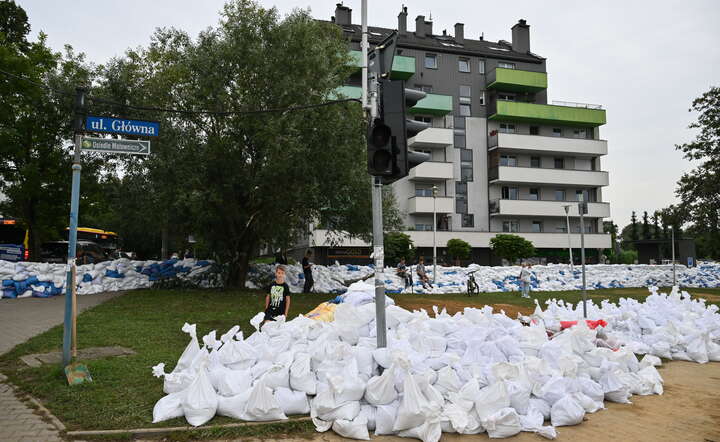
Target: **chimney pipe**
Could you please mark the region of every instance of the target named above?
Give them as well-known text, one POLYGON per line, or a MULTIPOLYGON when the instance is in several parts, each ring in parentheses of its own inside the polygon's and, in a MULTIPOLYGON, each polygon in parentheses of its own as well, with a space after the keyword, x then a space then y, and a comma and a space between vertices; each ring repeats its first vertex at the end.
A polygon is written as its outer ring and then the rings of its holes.
POLYGON ((456 23, 454 26, 455 35, 454 37, 456 42, 459 43, 463 43, 464 41, 464 24, 462 23, 456 23))
POLYGON ((399 14, 398 17, 398 30, 399 34, 403 35, 407 34, 407 9, 408 8, 403 5, 402 10, 399 14))
POLYGON ((415 21, 416 27, 415 32, 416 36, 421 37, 432 36, 432 21, 425 21, 425 16, 420 15, 416 17, 415 21))
POLYGON ((335 23, 339 25, 350 25, 352 20, 352 11, 349 7, 345 6, 341 3, 336 4, 335 17, 335 23))
POLYGON ((512 47, 513 51, 522 53, 526 53, 530 52, 530 45, 529 26, 527 24, 525 19, 521 19, 511 28, 512 34, 512 47))

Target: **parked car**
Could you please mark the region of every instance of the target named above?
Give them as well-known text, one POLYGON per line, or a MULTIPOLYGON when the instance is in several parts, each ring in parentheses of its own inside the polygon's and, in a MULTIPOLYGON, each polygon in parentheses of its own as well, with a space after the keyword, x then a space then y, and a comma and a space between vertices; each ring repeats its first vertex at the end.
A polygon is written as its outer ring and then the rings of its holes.
MULTIPOLYGON (((108 259, 103 248, 99 245, 90 241, 77 241, 76 258, 78 264, 98 263, 108 259)), ((66 263, 68 252, 68 241, 54 241, 42 244, 41 251, 41 260, 45 262, 56 263, 66 263)))

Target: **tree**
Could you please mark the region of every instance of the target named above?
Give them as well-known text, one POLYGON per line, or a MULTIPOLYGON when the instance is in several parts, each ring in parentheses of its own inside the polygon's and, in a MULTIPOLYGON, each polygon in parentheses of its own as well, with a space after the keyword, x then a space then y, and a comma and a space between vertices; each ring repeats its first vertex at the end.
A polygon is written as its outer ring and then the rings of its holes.
POLYGON ((391 232, 385 233, 384 238, 384 242, 385 264, 395 266, 403 257, 408 261, 413 259, 415 255, 415 250, 413 242, 409 235, 395 231, 391 232))
MULTIPOLYGON (((297 10, 282 19, 276 9, 265 9, 250 0, 233 0, 224 7, 219 25, 205 31, 195 39, 176 29, 157 30, 148 48, 131 51, 105 68, 101 84, 105 98, 150 106, 219 111, 200 113, 132 112, 138 118, 159 120, 162 130, 149 158, 128 160, 128 173, 138 188, 144 180, 152 190, 143 206, 154 208, 148 217, 167 232, 195 232, 227 267, 226 283, 230 286, 244 286, 249 261, 257 254, 261 244, 287 244, 304 232, 311 221, 331 230, 358 236, 370 233, 371 213, 370 184, 366 170, 365 121, 358 103, 323 105, 352 72, 345 40, 338 26, 314 20, 307 12, 297 10), (296 111, 245 113, 252 110, 281 109, 309 105, 318 106, 296 111)), ((129 110, 109 105, 107 112, 113 116, 129 110)))
MULTIPOLYGON (((0 110, 0 190, 7 198, 0 206, 0 213, 18 218, 29 230, 30 256, 32 260, 39 259, 40 246, 47 239, 56 239, 67 225, 71 174, 71 151, 67 140, 73 139, 71 125, 74 87, 89 83, 92 76, 92 68, 86 64, 82 54, 75 54, 68 45, 64 54, 53 53, 46 45, 46 37, 42 32, 34 43, 26 40, 30 29, 25 11, 10 0, 0 3, 0 66, 12 75, 0 75, 0 95, 2 103, 0 110)), ((83 162, 81 188, 92 189, 97 182, 98 162, 91 157, 83 162)), ((80 213, 89 208, 91 200, 87 198, 81 200, 80 213)))
POLYGON ((642 221, 643 219, 642 226, 642 239, 646 240, 651 238, 650 232, 650 228, 648 220, 648 215, 647 211, 644 211, 642 221))
POLYGON ((659 211, 656 210, 653 214, 652 218, 653 228, 652 235, 652 239, 660 239, 661 231, 659 223, 659 211))
POLYGON ((631 217, 631 227, 630 238, 632 241, 636 241, 639 239, 637 227, 637 219, 635 211, 633 211, 631 217))
POLYGON ((496 256, 506 259, 512 264, 516 262, 518 259, 527 258, 535 255, 535 249, 531 241, 529 241, 517 235, 509 234, 499 234, 490 240, 491 249, 492 249, 496 256))
POLYGON ((469 258, 472 250, 472 248, 470 244, 460 239, 454 238, 449 240, 446 245, 448 254, 456 261, 456 265, 459 265, 459 260, 465 260, 469 258))
POLYGON ((694 227, 693 230, 704 237, 703 245, 708 257, 720 258, 720 87, 711 87, 709 91, 694 100, 690 110, 699 113, 697 121, 690 124, 688 128, 700 130, 694 140, 688 143, 676 145, 676 149, 681 150, 685 158, 692 161, 700 162, 700 165, 682 176, 678 182, 676 193, 681 200, 680 207, 694 227))

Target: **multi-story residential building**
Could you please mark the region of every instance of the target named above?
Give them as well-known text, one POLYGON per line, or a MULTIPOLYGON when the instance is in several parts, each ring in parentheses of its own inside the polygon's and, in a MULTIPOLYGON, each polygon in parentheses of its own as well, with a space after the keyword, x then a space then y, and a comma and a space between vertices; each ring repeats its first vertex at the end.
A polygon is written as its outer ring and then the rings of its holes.
MULTIPOLYGON (((427 91, 427 96, 410 109, 415 119, 430 123, 432 127, 423 131, 409 141, 409 149, 430 153, 431 160, 411 170, 410 175, 392 185, 400 210, 405 216, 408 233, 424 257, 432 256, 433 210, 437 213, 436 238, 440 259, 448 239, 459 238, 472 244, 474 263, 498 262, 490 253, 489 240, 500 232, 515 233, 532 241, 540 255, 555 261, 567 251, 568 239, 565 206, 569 205, 572 248, 580 248, 578 201, 582 198, 589 202, 585 223, 585 243, 589 256, 599 256, 602 249, 610 247, 610 236, 602 233, 602 220, 610 214, 609 205, 602 197, 602 188, 609 184, 608 172, 601 169, 601 157, 607 154, 607 142, 601 138, 599 129, 605 122, 605 110, 596 105, 554 101, 548 104, 546 59, 530 51, 530 27, 523 19, 511 27, 512 41, 490 41, 465 37, 463 23, 455 23, 453 35, 433 33, 433 23, 422 16, 415 18, 415 32, 408 30, 406 7, 398 15, 398 37, 392 77, 405 80, 407 87, 427 91)), ((352 24, 352 9, 339 3, 332 21, 343 30, 358 70, 339 91, 350 97, 360 97, 361 25, 352 24)), ((348 241, 340 247, 329 247, 323 230, 312 230, 307 245, 317 249, 318 262, 351 256, 362 257, 368 252, 367 243, 348 241)), ((368 26, 370 46, 380 43, 393 29, 368 26)))

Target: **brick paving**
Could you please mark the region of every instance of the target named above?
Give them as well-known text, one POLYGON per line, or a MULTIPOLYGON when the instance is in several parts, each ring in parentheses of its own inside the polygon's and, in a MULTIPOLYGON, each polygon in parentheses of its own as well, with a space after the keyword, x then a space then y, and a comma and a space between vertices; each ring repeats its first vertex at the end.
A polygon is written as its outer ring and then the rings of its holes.
MULTIPOLYGON (((44 299, 35 298, 17 299, 0 299, 0 324, 2 324, 3 336, 0 340, 0 354, 7 352, 17 345, 63 322, 65 296, 44 299)), ((0 441, 28 442, 43 441, 62 441, 58 429, 39 414, 26 402, 18 399, 13 387, 5 382, 6 378, 0 373, 0 441)), ((121 292, 78 296, 78 310, 82 311, 122 294, 121 292)))

